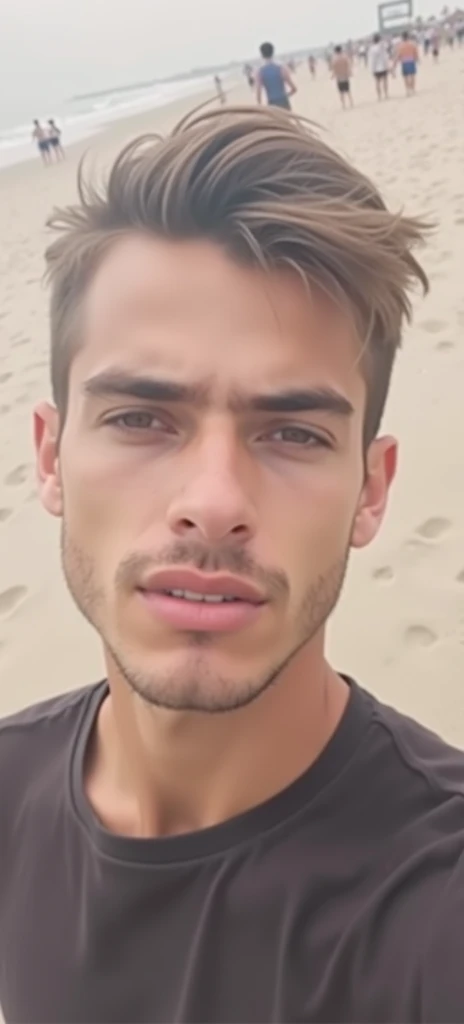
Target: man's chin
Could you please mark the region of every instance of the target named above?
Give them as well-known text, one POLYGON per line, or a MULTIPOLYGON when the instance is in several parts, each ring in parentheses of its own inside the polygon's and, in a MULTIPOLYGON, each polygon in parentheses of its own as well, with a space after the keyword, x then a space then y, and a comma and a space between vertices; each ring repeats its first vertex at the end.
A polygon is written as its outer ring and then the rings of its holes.
POLYGON ((160 652, 149 658, 126 658, 113 651, 110 656, 119 675, 139 697, 152 706, 183 712, 225 713, 247 706, 260 696, 272 680, 274 674, 250 672, 250 665, 238 664, 236 660, 204 644, 190 645, 189 650, 165 655, 160 652))

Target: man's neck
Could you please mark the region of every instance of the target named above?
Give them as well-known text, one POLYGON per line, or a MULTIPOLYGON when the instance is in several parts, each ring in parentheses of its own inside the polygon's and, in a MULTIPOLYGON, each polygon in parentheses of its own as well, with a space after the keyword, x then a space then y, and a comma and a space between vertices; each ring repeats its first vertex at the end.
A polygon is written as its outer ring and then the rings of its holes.
POLYGON ((86 793, 97 815, 110 832, 145 838, 171 835, 198 830, 221 823, 266 801, 291 784, 314 763, 337 728, 347 703, 349 691, 347 685, 323 660, 303 651, 271 686, 251 704, 234 712, 218 714, 181 713, 155 708, 147 704, 116 674, 109 674, 110 692, 100 711, 86 770, 86 793))

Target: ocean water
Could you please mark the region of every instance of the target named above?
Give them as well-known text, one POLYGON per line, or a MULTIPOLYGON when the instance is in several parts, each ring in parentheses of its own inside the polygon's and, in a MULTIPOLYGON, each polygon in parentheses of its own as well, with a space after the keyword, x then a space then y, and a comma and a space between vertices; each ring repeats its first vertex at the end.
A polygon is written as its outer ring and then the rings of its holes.
MULTIPOLYGON (((195 94, 209 87, 214 90, 213 75, 207 75, 162 82, 143 83, 69 99, 57 110, 43 111, 41 119, 43 124, 52 116, 62 130, 63 146, 91 136, 101 131, 110 123, 139 112, 163 106, 179 98, 195 94)), ((33 123, 25 123, 0 131, 0 168, 38 157, 36 146, 32 140, 33 123)))

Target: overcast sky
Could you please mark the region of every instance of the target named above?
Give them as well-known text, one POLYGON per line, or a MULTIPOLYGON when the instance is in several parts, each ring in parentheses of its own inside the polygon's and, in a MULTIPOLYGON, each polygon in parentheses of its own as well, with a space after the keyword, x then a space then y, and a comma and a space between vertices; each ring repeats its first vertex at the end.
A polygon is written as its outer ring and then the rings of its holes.
MULTIPOLYGON (((321 44, 362 34, 375 28, 377 4, 372 0, 0 0, 0 114, 4 114, 13 96, 51 96, 55 93, 64 98, 75 92, 164 75, 208 63, 219 63, 254 55, 263 38, 271 38, 280 50, 321 44)), ((438 0, 416 0, 416 13, 432 14, 439 6, 438 0)))

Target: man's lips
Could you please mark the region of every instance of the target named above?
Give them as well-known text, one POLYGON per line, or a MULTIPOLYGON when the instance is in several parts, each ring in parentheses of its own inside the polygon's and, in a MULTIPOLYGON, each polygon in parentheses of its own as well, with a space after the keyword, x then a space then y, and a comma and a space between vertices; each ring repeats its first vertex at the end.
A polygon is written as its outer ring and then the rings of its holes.
POLYGON ((263 594, 251 584, 237 577, 225 574, 208 575, 185 569, 173 569, 158 572, 145 579, 137 589, 149 611, 176 631, 199 632, 235 632, 253 623, 259 615, 262 608, 267 602, 263 594))
POLYGON ((181 591, 206 596, 221 596, 255 605, 260 605, 266 602, 266 598, 255 586, 240 578, 227 574, 205 574, 192 570, 180 569, 167 569, 152 574, 141 582, 138 589, 149 594, 159 593, 164 594, 175 591, 181 591))

